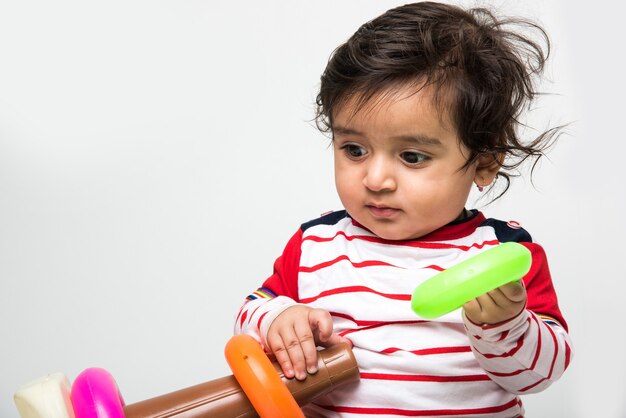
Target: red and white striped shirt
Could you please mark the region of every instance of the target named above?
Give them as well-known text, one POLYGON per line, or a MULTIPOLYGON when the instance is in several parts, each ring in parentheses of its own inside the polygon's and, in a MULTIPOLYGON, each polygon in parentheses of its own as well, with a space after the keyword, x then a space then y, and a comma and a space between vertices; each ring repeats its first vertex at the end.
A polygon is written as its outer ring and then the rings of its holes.
POLYGON ((308 417, 430 416, 445 417, 516 417, 524 414, 519 395, 541 391, 559 378, 567 367, 571 357, 571 343, 557 301, 544 252, 518 224, 489 219, 476 210, 469 219, 449 224, 421 238, 407 241, 390 241, 378 238, 341 211, 332 213, 302 225, 275 263, 274 272, 257 291, 248 297, 236 320, 235 332, 251 334, 266 347, 265 337, 272 320, 286 308, 298 303, 328 310, 332 315, 335 331, 351 340, 360 371, 360 382, 340 388, 306 406, 304 410, 308 417), (527 308, 518 316, 504 323, 483 327, 473 324, 458 310, 434 320, 422 320, 410 308, 410 299, 415 287, 435 274, 487 249, 506 241, 518 241, 531 250, 533 257, 532 270, 523 278, 527 291, 527 308))

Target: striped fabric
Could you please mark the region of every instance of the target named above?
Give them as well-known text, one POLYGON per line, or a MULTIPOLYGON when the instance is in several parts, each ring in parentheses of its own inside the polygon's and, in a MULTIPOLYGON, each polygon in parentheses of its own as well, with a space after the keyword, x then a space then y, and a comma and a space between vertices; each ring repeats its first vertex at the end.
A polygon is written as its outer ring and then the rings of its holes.
POLYGON ((399 417, 403 416, 470 417, 522 417, 523 409, 519 395, 541 391, 559 378, 568 365, 571 355, 567 326, 560 313, 543 251, 524 230, 507 228, 505 223, 486 218, 475 210, 472 219, 450 225, 417 240, 396 242, 380 239, 356 223, 344 212, 334 213, 303 225, 290 241, 275 265, 275 273, 263 284, 262 297, 248 298, 237 318, 234 332, 251 334, 263 343, 271 321, 285 309, 297 302, 328 310, 333 318, 335 331, 352 340, 361 375, 360 383, 339 388, 304 408, 309 417, 399 417), (458 310, 435 320, 427 320, 417 317, 410 307, 410 298, 415 287, 437 273, 502 242, 520 237, 529 240, 523 243, 533 252, 533 267, 524 281, 528 295, 527 309, 518 316, 504 323, 485 327, 474 325, 458 310))
POLYGON ((252 300, 260 298, 271 299, 277 296, 274 292, 267 288, 261 287, 255 291, 247 297, 247 300, 252 300))

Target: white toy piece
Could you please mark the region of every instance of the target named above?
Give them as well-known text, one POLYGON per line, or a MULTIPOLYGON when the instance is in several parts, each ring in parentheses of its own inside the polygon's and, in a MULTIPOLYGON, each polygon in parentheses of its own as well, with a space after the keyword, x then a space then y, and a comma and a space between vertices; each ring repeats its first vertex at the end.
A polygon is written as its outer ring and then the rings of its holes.
POLYGON ((28 383, 20 388, 14 395, 14 401, 21 418, 75 418, 74 412, 70 398, 71 386, 67 377, 61 373, 53 373, 28 383))
MULTIPOLYGON (((212 417, 230 418, 256 416, 255 409, 235 376, 227 376, 128 405, 125 404, 113 376, 104 369, 93 367, 81 372, 71 384, 63 373, 50 374, 22 386, 14 395, 14 400, 21 418, 175 418, 199 418, 212 417)), ((300 411, 299 406, 309 402, 318 396, 325 394, 343 384, 357 381, 359 377, 358 366, 348 344, 344 343, 320 350, 318 358, 318 372, 303 381, 286 378, 281 372, 279 364, 274 361, 270 370, 259 368, 254 369, 253 383, 260 383, 255 386, 248 382, 248 388, 265 396, 275 396, 263 380, 266 373, 277 374, 280 381, 299 404, 293 407, 300 411)), ((252 341, 259 356, 267 357, 257 342, 251 336, 239 335, 232 338, 229 344, 233 356, 245 354, 243 359, 252 357, 241 338, 252 341)), ((286 416, 281 409, 278 414, 260 415, 273 418, 286 416)))

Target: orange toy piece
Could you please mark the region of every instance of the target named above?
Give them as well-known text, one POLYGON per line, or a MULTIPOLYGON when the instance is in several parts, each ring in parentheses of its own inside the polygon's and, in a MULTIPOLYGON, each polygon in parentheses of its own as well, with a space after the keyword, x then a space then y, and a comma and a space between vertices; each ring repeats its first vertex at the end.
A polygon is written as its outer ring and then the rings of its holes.
POLYGON ((242 334, 231 338, 225 346, 225 357, 238 383, 261 418, 273 418, 277 417, 290 418, 304 418, 302 411, 287 387, 278 375, 270 360, 261 348, 260 344, 250 336, 242 334))

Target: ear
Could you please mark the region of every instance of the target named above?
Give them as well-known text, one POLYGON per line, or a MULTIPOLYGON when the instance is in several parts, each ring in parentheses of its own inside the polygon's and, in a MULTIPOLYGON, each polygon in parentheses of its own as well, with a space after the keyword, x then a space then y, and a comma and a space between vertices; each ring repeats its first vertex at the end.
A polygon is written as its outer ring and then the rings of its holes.
POLYGON ((501 167, 504 160, 504 153, 490 154, 482 154, 478 157, 474 182, 479 186, 489 186, 494 180, 501 167))

